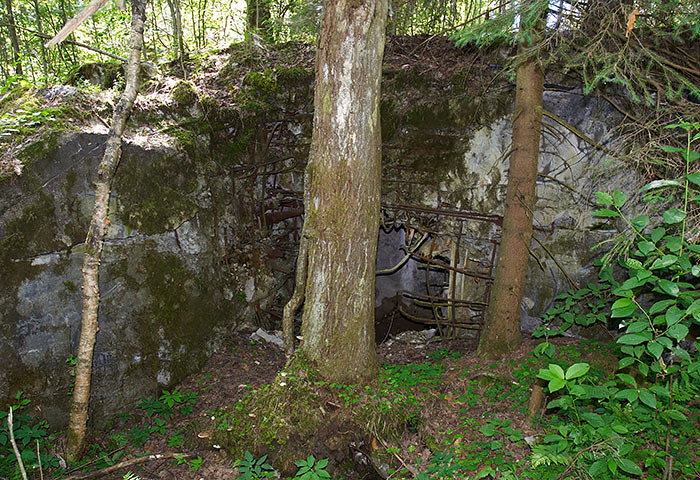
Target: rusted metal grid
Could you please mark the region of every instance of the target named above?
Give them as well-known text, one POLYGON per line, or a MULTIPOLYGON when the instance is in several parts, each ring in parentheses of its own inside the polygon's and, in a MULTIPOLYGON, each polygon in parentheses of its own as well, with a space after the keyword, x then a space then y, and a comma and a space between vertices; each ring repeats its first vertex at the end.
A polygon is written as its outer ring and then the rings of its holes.
POLYGON ((452 335, 461 330, 481 330, 489 300, 500 230, 501 218, 497 216, 440 208, 411 205, 396 205, 384 203, 383 208, 385 214, 396 213, 405 219, 411 218, 416 221, 402 227, 420 229, 420 233, 429 235, 426 245, 418 250, 410 252, 411 257, 422 265, 425 272, 425 292, 402 290, 398 292, 405 301, 430 315, 407 311, 399 302, 399 312, 410 320, 437 328, 441 335, 452 335), (435 285, 430 272, 443 272, 446 278, 445 284, 435 285), (440 230, 410 226, 419 223, 440 225, 440 230), (478 236, 475 231, 493 231, 493 236, 478 236), (475 228, 479 223, 490 223, 490 228, 475 228), (480 250, 480 255, 469 255, 474 248, 480 250))
MULTIPOLYGON (((496 255, 500 239, 501 216, 454 209, 442 199, 447 197, 440 190, 438 185, 427 180, 425 172, 406 167, 386 167, 382 182, 389 189, 383 193, 382 214, 383 222, 395 228, 414 230, 418 235, 427 234, 429 247, 410 253, 412 259, 420 263, 426 272, 426 292, 403 290, 398 292, 407 302, 416 306, 418 311, 431 312, 431 316, 421 315, 407 311, 399 305, 400 314, 413 321, 438 328, 443 335, 451 335, 460 329, 478 330, 482 327, 489 300, 496 255), (417 197, 415 188, 432 194, 437 207, 396 202, 417 197), (447 287, 431 285, 430 272, 443 272, 447 277, 447 287), (476 297, 465 298, 457 287, 469 284, 477 293, 476 297), (477 243, 481 250, 479 257, 469 255, 470 248, 477 243), (440 255, 446 248, 451 250, 450 255, 440 255), (488 232, 479 236, 478 232, 488 232)), ((303 192, 283 187, 276 175, 288 173, 288 168, 260 174, 265 185, 264 215, 265 223, 269 227, 281 221, 285 223, 290 240, 297 240, 301 228, 303 211, 303 192), (291 225, 283 220, 293 220, 291 225)))

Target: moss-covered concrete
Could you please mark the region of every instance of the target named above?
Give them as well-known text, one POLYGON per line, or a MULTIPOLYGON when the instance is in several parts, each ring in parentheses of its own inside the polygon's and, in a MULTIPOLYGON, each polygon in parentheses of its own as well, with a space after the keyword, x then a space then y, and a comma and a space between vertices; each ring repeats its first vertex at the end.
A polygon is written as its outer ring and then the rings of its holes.
MULTIPOLYGON (((254 308, 246 308, 245 301, 282 305, 286 299, 277 287, 291 268, 292 247, 275 243, 292 223, 265 225, 264 214, 297 205, 286 193, 270 193, 271 182, 281 191, 301 191, 313 117, 313 53, 308 46, 290 44, 266 51, 264 56, 247 44, 231 46, 231 59, 217 80, 224 93, 207 95, 188 82, 180 82, 162 105, 133 113, 129 129, 139 130, 144 124, 169 126, 158 130, 159 147, 141 147, 125 141, 122 162, 116 176, 101 277, 102 302, 98 343, 95 413, 112 412, 197 368, 214 345, 225 323, 240 316, 255 318, 254 308), (121 396, 110 398, 112 391, 121 391, 121 396)), ((0 263, 5 291, 0 299, 0 321, 12 339, 0 345, 0 352, 14 371, 27 371, 27 388, 23 388, 18 375, 0 373, 0 403, 21 389, 41 395, 65 390, 70 380, 62 369, 65 358, 75 347, 79 330, 81 249, 91 211, 93 181, 104 143, 104 135, 35 136, 20 153, 25 170, 21 177, 0 178, 0 263), (42 370, 59 372, 48 381, 38 375, 42 370)), ((506 180, 512 88, 488 59, 470 59, 450 68, 425 68, 420 62, 406 66, 388 53, 381 104, 385 202, 499 214, 506 180)), ((536 223, 555 229, 545 237, 552 252, 583 276, 590 258, 584 238, 604 238, 609 232, 581 233, 587 224, 582 212, 588 208, 581 198, 541 179, 536 223)), ((576 138, 561 132, 565 142, 550 141, 546 161, 569 176, 556 178, 582 191, 604 188, 604 180, 620 171, 590 172, 579 160, 584 149, 576 138)), ((535 265, 530 276, 530 306, 535 310, 548 304, 546 296, 556 292, 550 274, 535 265)), ((0 102, 0 114, 23 103, 37 110, 45 104, 24 86, 0 102)), ((453 231, 456 224, 438 218, 404 213, 397 221, 432 230, 453 231)), ((590 100, 549 96, 548 110, 590 111, 593 107, 590 100)), ((468 222, 464 226, 479 239, 497 234, 494 224, 468 222)), ((603 137, 600 114, 576 123, 581 131, 595 127, 603 137)), ((489 249, 477 241, 469 245, 472 260, 488 255, 489 249)), ((62 118, 84 114, 65 104, 62 118)), ((559 287, 565 282, 556 274, 559 287)))
POLYGON ((158 154, 156 160, 134 157, 121 165, 114 182, 114 189, 119 192, 117 216, 127 227, 145 234, 152 234, 171 230, 193 217, 198 208, 193 197, 198 187, 195 161, 187 157, 179 157, 172 154, 158 154))

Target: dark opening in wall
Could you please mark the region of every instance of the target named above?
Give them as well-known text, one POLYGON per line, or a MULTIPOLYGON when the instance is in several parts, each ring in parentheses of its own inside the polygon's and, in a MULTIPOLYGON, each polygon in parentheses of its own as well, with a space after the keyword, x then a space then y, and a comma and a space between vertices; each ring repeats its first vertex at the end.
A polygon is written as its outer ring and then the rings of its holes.
POLYGON ((435 328, 437 336, 477 336, 482 323, 492 281, 491 276, 497 241, 490 238, 479 238, 468 225, 473 219, 452 219, 441 232, 432 231, 424 232, 402 226, 380 229, 378 242, 375 311, 375 329, 377 343, 382 343, 398 333, 409 330, 421 330, 435 328))

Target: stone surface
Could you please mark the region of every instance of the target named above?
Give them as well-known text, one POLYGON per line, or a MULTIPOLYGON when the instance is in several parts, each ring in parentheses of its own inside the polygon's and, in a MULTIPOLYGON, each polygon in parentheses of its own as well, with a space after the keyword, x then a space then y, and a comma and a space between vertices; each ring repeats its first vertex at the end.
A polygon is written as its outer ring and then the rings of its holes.
MULTIPOLYGON (((101 303, 99 317, 100 327, 95 352, 91 406, 91 417, 103 423, 113 413, 180 380, 200 367, 218 345, 229 322, 242 310, 242 303, 234 298, 226 301, 221 272, 215 268, 220 249, 210 232, 201 227, 228 218, 210 219, 210 202, 204 200, 211 185, 201 177, 201 172, 174 150, 146 150, 126 144, 116 184, 100 271, 101 303)), ((80 330, 82 246, 93 202, 92 183, 104 148, 104 135, 71 134, 58 141, 55 149, 28 166, 22 176, 3 185, 0 214, 0 236, 3 240, 0 256, 3 284, 0 300, 0 351, 5 364, 0 372, 0 396, 4 404, 19 391, 24 391, 55 426, 65 424, 72 379, 67 360, 76 349, 80 330)))

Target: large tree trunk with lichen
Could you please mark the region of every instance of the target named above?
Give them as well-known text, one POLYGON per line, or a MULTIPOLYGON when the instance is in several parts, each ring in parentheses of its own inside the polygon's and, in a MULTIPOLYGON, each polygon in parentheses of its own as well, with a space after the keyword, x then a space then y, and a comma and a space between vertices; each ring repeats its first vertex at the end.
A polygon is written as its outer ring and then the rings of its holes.
POLYGON ((93 355, 98 326, 98 316, 99 298, 98 275, 100 258, 106 225, 111 187, 111 183, 121 156, 121 144, 126 122, 138 92, 140 61, 142 51, 145 14, 145 2, 141 0, 131 0, 132 10, 132 25, 130 37, 130 54, 126 71, 126 88, 115 108, 104 155, 97 173, 97 177, 94 209, 86 240, 86 251, 82 270, 83 274, 82 297, 83 303, 81 332, 75 371, 75 381, 65 449, 66 456, 71 460, 76 460, 83 447, 87 425, 93 355))
POLYGON ((495 358, 518 348, 522 341, 520 326, 520 312, 529 255, 529 247, 532 234, 532 216, 534 208, 541 128, 543 81, 543 72, 535 57, 530 56, 522 60, 517 69, 516 92, 512 142, 513 152, 510 157, 507 192, 502 231, 494 281, 485 324, 481 334, 478 350, 480 355, 495 358))
POLYGON ((316 364, 322 376, 332 381, 359 382, 374 377, 377 370, 374 331, 375 266, 380 209, 381 142, 379 101, 387 8, 387 0, 329 0, 325 7, 316 62, 315 112, 311 151, 307 167, 304 234, 309 246, 302 331, 304 355, 316 364))

